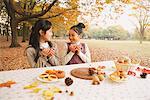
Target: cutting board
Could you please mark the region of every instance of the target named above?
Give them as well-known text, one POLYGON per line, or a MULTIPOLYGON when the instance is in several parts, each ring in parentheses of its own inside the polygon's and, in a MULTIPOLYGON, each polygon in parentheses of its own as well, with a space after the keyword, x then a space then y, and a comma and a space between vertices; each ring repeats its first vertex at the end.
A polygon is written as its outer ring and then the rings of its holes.
POLYGON ((89 76, 88 69, 90 68, 75 68, 77 69, 73 69, 71 72, 71 75, 77 78, 88 80, 92 80, 92 76, 90 74, 89 76))

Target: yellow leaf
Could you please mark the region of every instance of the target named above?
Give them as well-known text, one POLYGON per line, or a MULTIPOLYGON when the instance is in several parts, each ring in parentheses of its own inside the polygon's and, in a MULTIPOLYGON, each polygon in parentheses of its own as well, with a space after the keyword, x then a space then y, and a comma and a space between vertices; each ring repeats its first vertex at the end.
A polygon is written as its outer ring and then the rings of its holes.
POLYGON ((32 92, 34 93, 38 93, 42 88, 35 88, 35 90, 34 88, 32 92))
POLYGON ((59 87, 53 86, 48 88, 53 91, 55 93, 61 93, 62 91, 59 87))
POLYGON ((35 82, 31 83, 31 84, 24 87, 24 89, 31 89, 38 86, 38 82, 35 82))
POLYGON ((112 2, 112 0, 106 0, 104 1, 108 4, 112 2))
POLYGON ((46 97, 53 97, 54 95, 54 93, 52 91, 48 90, 44 90, 43 92, 43 96, 46 97))

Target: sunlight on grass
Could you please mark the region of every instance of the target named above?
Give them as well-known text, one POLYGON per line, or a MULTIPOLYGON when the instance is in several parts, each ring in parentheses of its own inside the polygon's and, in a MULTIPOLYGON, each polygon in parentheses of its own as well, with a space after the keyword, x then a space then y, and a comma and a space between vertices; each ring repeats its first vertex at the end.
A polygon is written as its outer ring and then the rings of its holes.
POLYGON ((132 55, 145 56, 149 56, 150 58, 150 42, 146 41, 143 42, 143 44, 140 44, 139 41, 113 41, 97 40, 82 40, 85 41, 88 45, 89 47, 94 48, 109 48, 118 50, 127 52, 132 55))

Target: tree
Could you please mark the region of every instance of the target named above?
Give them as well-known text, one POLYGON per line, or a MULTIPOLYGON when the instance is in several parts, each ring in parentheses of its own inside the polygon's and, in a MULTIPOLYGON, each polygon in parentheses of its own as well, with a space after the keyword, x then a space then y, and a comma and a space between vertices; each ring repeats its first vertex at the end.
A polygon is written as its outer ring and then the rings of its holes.
POLYGON ((10 34, 10 18, 7 13, 5 7, 4 3, 1 1, 0 4, 1 9, 0 12, 0 19, 1 19, 0 21, 1 27, 0 26, 1 30, 0 34, 2 31, 3 35, 7 36, 6 37, 8 42, 8 36, 10 36, 9 32, 10 34))
POLYGON ((149 10, 150 6, 150 2, 146 0, 147 1, 142 1, 135 5, 132 9, 134 10, 134 14, 131 14, 131 16, 132 16, 136 19, 137 23, 132 23, 134 24, 136 28, 136 32, 139 34, 140 40, 140 44, 142 44, 142 40, 143 41, 145 36, 145 32, 148 27, 150 24, 150 8, 149 10))
POLYGON ((19 23, 23 21, 27 21, 33 19, 47 19, 51 18, 50 19, 61 15, 65 13, 64 12, 69 10, 73 9, 73 8, 69 6, 69 9, 67 9, 68 7, 64 5, 67 4, 73 5, 71 4, 75 2, 76 2, 76 6, 78 0, 65 1, 64 3, 64 1, 54 0, 3 0, 6 6, 7 11, 9 16, 10 16, 10 23, 12 31, 12 39, 10 47, 15 47, 20 46, 17 40, 17 30, 16 28, 18 24, 19 23), (66 7, 67 8, 63 9, 63 12, 60 12, 56 13, 56 11, 61 11, 59 10, 52 10, 53 6, 54 7, 58 8, 56 7, 60 6, 60 8, 66 7), (48 16, 42 17, 48 13, 48 12, 52 13, 48 16))
POLYGON ((115 37, 116 38, 123 40, 127 39, 129 36, 128 31, 127 31, 122 27, 118 25, 114 26, 110 26, 107 28, 108 32, 110 35, 115 37))
POLYGON ((61 12, 62 12, 60 16, 55 17, 48 19, 51 21, 53 25, 52 25, 53 27, 53 31, 55 36, 62 36, 60 37, 64 36, 71 26, 77 24, 77 20, 79 13, 78 9, 77 11, 78 6, 78 2, 77 1, 79 0, 73 0, 70 2, 66 2, 64 5, 63 3, 64 7, 56 6, 56 5, 52 7, 51 12, 49 12, 42 17, 43 18, 49 18, 49 16, 53 16, 60 13, 61 12), (67 11, 66 9, 67 7, 67 11))
POLYGON ((56 2, 58 2, 58 0, 53 0, 53 1, 49 3, 49 1, 47 4, 46 0, 44 3, 44 1, 39 3, 38 1, 34 0, 22 0, 22 2, 18 0, 3 0, 3 1, 6 6, 7 12, 10 17, 10 24, 12 32, 12 36, 11 43, 10 47, 16 47, 20 46, 20 45, 17 40, 17 26, 19 22, 20 24, 20 22, 28 20, 32 18, 37 18, 44 15, 45 14, 49 11, 56 2), (36 12, 35 9, 37 9, 36 6, 37 4, 41 6, 41 9, 40 10, 36 12), (29 9, 31 10, 26 10, 29 9), (22 7, 23 5, 23 9, 22 7))

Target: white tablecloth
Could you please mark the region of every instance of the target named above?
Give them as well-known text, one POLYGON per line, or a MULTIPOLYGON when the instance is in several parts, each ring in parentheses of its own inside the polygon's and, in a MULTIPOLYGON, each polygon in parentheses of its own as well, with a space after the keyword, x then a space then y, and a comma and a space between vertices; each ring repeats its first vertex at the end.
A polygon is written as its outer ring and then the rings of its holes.
POLYGON ((45 70, 50 69, 57 69, 64 70, 66 74, 66 77, 71 77, 74 81, 72 85, 68 87, 64 84, 64 79, 60 79, 59 81, 51 83, 43 84, 41 83, 39 87, 43 87, 43 90, 49 87, 50 86, 57 86, 62 89, 63 93, 61 93, 55 94, 54 100, 150 100, 150 79, 149 74, 146 79, 138 78, 138 76, 134 77, 130 76, 127 81, 120 83, 115 82, 111 81, 108 77, 108 75, 114 71, 113 67, 111 67, 115 65, 113 61, 107 61, 103 62, 99 62, 83 64, 72 65, 62 66, 52 67, 40 68, 36 68, 21 70, 8 71, 4 71, 0 72, 0 83, 5 82, 9 80, 12 80, 17 82, 17 84, 12 85, 11 89, 6 87, 0 88, 0 100, 43 100, 42 94, 42 90, 38 93, 31 93, 31 90, 29 90, 23 89, 23 87, 35 81, 37 76, 45 71, 45 70), (97 67, 100 65, 104 65, 108 67, 105 70, 107 74, 107 78, 99 85, 92 85, 92 81, 90 80, 85 80, 77 78, 74 77, 70 75, 70 71, 75 68, 82 67, 97 67), (74 96, 72 96, 68 95, 70 94, 63 92, 67 90, 72 91, 74 92, 74 96))

